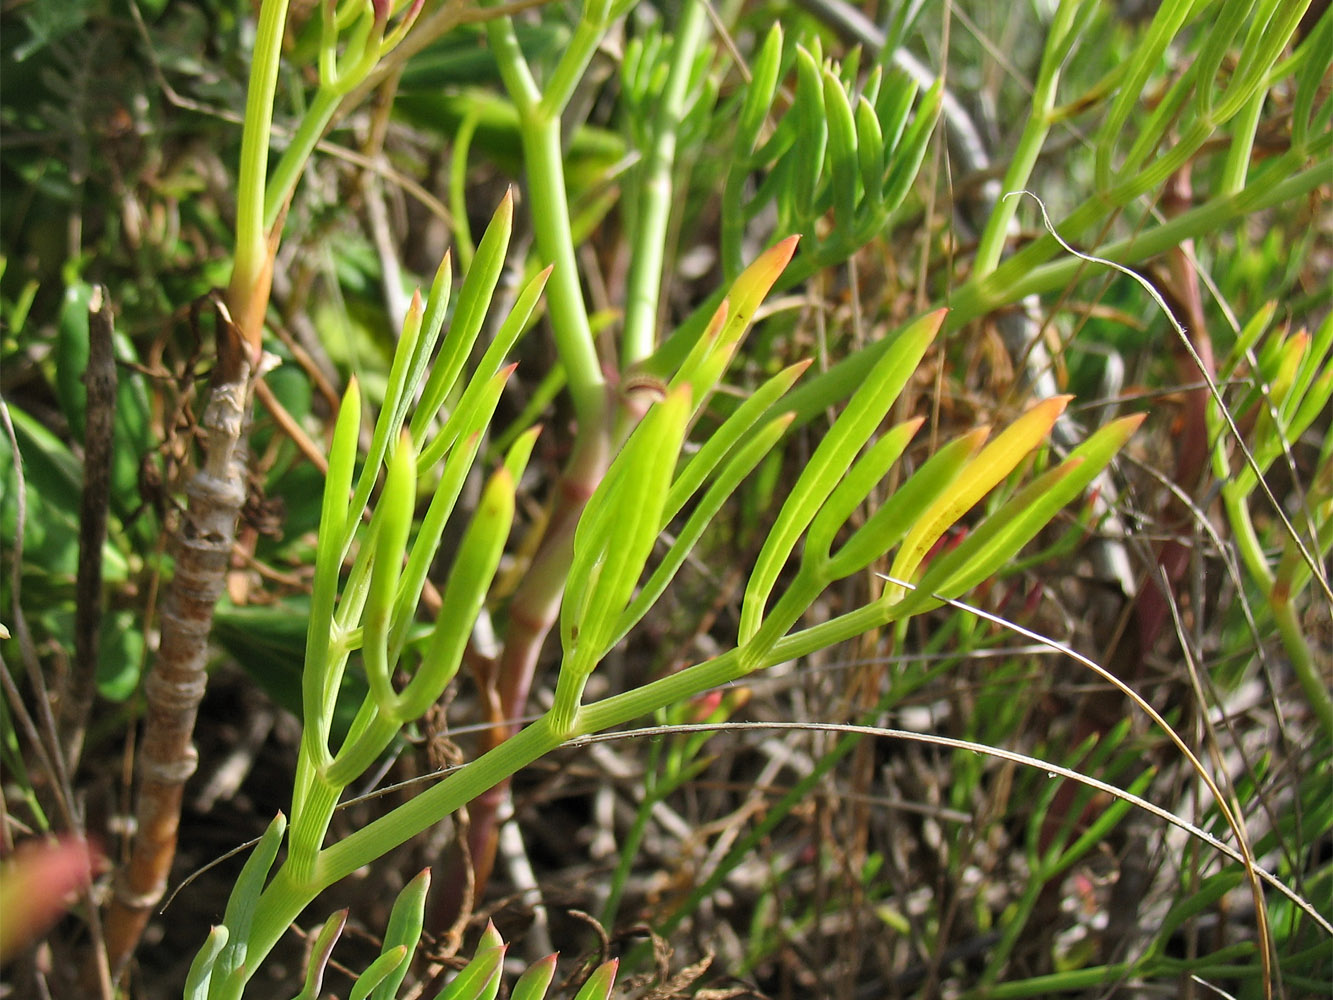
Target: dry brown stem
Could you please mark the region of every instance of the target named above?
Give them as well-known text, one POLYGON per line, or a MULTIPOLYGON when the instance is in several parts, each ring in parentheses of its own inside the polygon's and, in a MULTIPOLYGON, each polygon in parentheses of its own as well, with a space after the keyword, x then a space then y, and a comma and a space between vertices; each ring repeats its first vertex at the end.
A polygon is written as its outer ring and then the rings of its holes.
MULTIPOLYGON (((203 419, 205 463, 187 487, 187 506, 175 542, 175 572, 164 601, 159 652, 145 681, 147 710, 136 772, 139 780, 136 833, 129 864, 117 877, 114 896, 106 915, 107 953, 116 976, 123 970, 166 887, 175 853, 184 783, 196 769, 198 755, 191 741, 196 717, 205 689, 208 642, 216 602, 223 591, 238 519, 245 496, 246 431, 253 388, 250 352, 235 349, 224 369, 230 377, 213 385, 203 419)), ((223 356, 222 340, 240 341, 235 329, 219 311, 219 355, 223 356)))
POLYGON ((106 539, 117 386, 113 341, 113 316, 107 291, 99 285, 93 291, 89 307, 89 357, 84 379, 86 391, 84 450, 84 478, 80 518, 79 553, 76 587, 74 662, 69 687, 60 700, 59 728, 67 770, 72 774, 78 766, 94 695, 104 603, 102 589, 102 552, 106 539))

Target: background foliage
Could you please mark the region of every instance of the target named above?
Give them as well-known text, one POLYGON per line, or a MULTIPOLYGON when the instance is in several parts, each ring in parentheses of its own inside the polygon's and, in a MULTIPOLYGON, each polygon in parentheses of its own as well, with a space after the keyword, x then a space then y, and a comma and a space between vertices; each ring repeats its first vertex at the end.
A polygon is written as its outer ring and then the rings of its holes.
MULTIPOLYGON (((807 357, 828 376, 929 307, 953 310, 893 414, 927 420, 903 473, 978 424, 1008 425, 1037 396, 1071 392, 1069 435, 1135 411, 1149 414, 1125 461, 1003 573, 980 582, 969 602, 1099 662, 1171 720, 1231 798, 1260 864, 1325 915, 1333 908, 1332 721, 1326 716, 1333 626, 1326 560, 1333 538, 1329 191, 1332 15, 1319 3, 1045 4, 786 4, 722 4, 684 83, 661 305, 648 329, 699 329, 743 264, 792 231, 804 237, 729 377, 739 394, 807 357), (1061 249, 1019 187, 1038 193, 1067 241, 1141 270, 1184 326, 1179 333, 1144 284, 1061 249), (848 128, 901 154, 878 165, 838 158, 848 128), (778 67, 758 115, 745 99, 768 52, 778 67)), ((1279 892, 1255 908, 1242 865, 1176 828, 1041 769, 902 736, 739 730, 708 739, 692 732, 563 750, 520 776, 514 798, 524 849, 505 845, 496 880, 459 936, 428 926, 429 978, 499 946, 481 931, 492 918, 516 955, 616 953, 631 989, 737 988, 768 996, 1100 995, 1113 987, 1302 996, 1333 976, 1331 936, 1279 892)), ((89 829, 113 859, 121 853, 141 674, 153 649, 165 548, 197 437, 195 409, 214 355, 205 296, 227 282, 253 13, 248 5, 65 0, 4 7, 0 181, 0 382, 13 434, 0 452, 0 538, 24 540, 5 549, 0 621, 26 620, 29 649, 5 642, 3 846, 68 825, 21 718, 76 682, 78 546, 92 285, 107 287, 116 313, 116 394, 95 707, 74 785, 89 829)), ((263 832, 284 801, 297 750, 300 678, 323 478, 300 438, 323 450, 348 376, 355 371, 369 406, 381 403, 412 287, 428 285, 447 246, 464 269, 504 192, 516 185, 515 227, 497 300, 508 305, 543 264, 525 208, 519 114, 478 23, 461 27, 410 58, 382 100, 371 99, 326 136, 290 207, 265 345, 278 359, 253 426, 250 492, 214 638, 218 655, 197 735, 203 769, 189 792, 178 879, 263 832)), ((1230 844, 1217 805, 1155 726, 1076 660, 976 613, 948 606, 664 713, 659 722, 856 722, 1023 752, 1128 789, 1230 844)), ((620 297, 644 238, 635 229, 679 11, 643 3, 610 31, 574 90, 560 130, 580 274, 603 356, 613 360, 631 306, 620 297)), ((743 484, 672 589, 591 681, 599 693, 618 691, 714 654, 743 625, 744 574, 833 418, 794 391, 803 426, 743 484)), ((570 448, 571 403, 546 336, 521 339, 484 453, 493 469, 526 426, 545 422, 517 498, 520 529, 538 521, 570 448)), ((127 987, 131 996, 173 996, 240 868, 233 858, 189 884, 143 946, 127 987)), ((422 835, 319 900, 323 913, 354 903, 337 960, 358 971, 375 959, 396 893, 442 852, 445 832, 422 835)), ((383 782, 415 778, 475 752, 476 690, 466 682, 383 761, 383 782)), ((281 149, 312 95, 311 23, 290 25, 274 146, 281 149)), ((571 43, 578 7, 552 2, 517 20, 518 41, 533 66, 549 69, 571 43)), ((77 915, 4 973, 21 993, 87 944, 77 915)), ((882 585, 870 571, 821 594, 815 621, 861 606, 882 585)), ((290 934, 256 990, 301 989, 303 941, 290 934)), ((499 614, 525 563, 512 545, 488 601, 499 614)), ((385 804, 370 798, 335 814, 335 834, 364 827, 385 804)), ((1058 429, 1038 474, 1075 443, 1058 429)), ((341 726, 365 691, 350 671, 341 726)), ((700 419, 716 424, 730 412, 725 396, 700 419)))

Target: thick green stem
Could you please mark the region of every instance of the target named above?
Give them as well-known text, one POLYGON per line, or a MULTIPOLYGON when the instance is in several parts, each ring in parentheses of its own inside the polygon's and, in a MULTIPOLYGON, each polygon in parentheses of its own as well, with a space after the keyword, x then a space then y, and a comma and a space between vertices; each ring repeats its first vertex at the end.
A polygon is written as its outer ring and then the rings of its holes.
POLYGON ((606 403, 604 383, 580 283, 564 175, 559 112, 551 113, 537 90, 508 18, 501 18, 488 24, 488 33, 504 83, 519 112, 521 138, 531 203, 530 210, 539 256, 555 266, 545 291, 555 343, 566 371, 580 429, 603 426, 606 403))
POLYGON ((1270 607, 1292 666, 1311 709, 1327 737, 1333 738, 1333 699, 1330 695, 1328 677, 1323 676, 1311 653, 1310 646, 1296 609, 1290 600, 1276 595, 1270 591, 1270 607))
POLYGON ((671 67, 655 117, 652 143, 641 166, 639 212, 633 232, 633 253, 625 292, 625 315, 622 345, 622 368, 626 369, 650 355, 656 346, 656 325, 668 227, 673 204, 673 176, 678 132, 688 97, 688 87, 694 63, 705 38, 708 25, 704 0, 686 0, 671 56, 671 67))
POLYGON ((548 720, 539 720, 501 746, 446 778, 417 797, 321 852, 312 873, 304 877, 290 859, 285 862, 261 896, 247 942, 246 967, 256 970, 278 940, 320 892, 455 812, 478 795, 559 746, 563 737, 553 732, 548 720))
MULTIPOLYGON (((237 320, 252 313, 246 306, 261 285, 267 302, 269 255, 264 209, 274 99, 281 55, 281 47, 288 5, 287 0, 269 0, 262 5, 247 96, 238 185, 235 261, 227 302, 237 320)), ((259 349, 259 328, 250 329, 242 326, 252 351, 259 349)))
POLYGON ((289 855, 287 863, 304 881, 313 878, 321 849, 343 787, 329 782, 322 775, 314 774, 299 790, 294 798, 291 821, 288 832, 289 855))
POLYGON ((778 641, 760 663, 736 650, 580 710, 572 732, 557 732, 548 715, 407 803, 321 852, 312 874, 302 877, 292 859, 285 863, 261 898, 248 942, 247 959, 257 966, 283 933, 318 893, 438 822, 569 739, 609 729, 736 680, 752 670, 787 660, 890 620, 892 611, 878 604, 778 641))

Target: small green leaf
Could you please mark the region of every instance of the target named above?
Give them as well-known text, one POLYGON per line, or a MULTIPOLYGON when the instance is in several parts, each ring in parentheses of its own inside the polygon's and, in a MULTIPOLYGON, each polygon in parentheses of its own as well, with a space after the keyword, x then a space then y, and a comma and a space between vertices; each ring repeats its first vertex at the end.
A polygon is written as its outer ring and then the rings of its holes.
POLYGON ((797 118, 798 138, 795 149, 795 171, 792 183, 793 208, 799 220, 808 220, 812 218, 824 164, 828 138, 828 118, 824 104, 822 78, 819 61, 804 48, 798 45, 796 62, 797 74, 797 89, 793 113, 797 118))
POLYGON ((633 601, 620 617, 610 643, 618 643, 656 602, 685 561, 710 523, 740 483, 773 449, 791 423, 792 415, 788 414, 774 419, 750 436, 730 455, 724 468, 692 511, 684 527, 679 530, 671 546, 633 601))
POLYGON ((416 494, 416 455, 409 435, 405 431, 390 460, 384 488, 376 507, 371 527, 375 549, 363 620, 363 657, 371 693, 381 712, 390 713, 397 700, 391 678, 393 668, 389 660, 389 637, 393 611, 414 511, 416 494))
POLYGON ((322 984, 325 971, 333 949, 347 921, 348 909, 342 909, 330 916, 317 935, 310 951, 304 987, 292 1000, 317 1000, 322 984))
POLYGON ((547 992, 556 972, 557 955, 550 955, 538 961, 528 968, 514 985, 509 1000, 544 1000, 547 992))
MULTIPOLYGON (((875 103, 875 112, 882 138, 884 158, 886 162, 894 158, 900 141, 909 121, 911 109, 918 93, 918 85, 905 71, 895 68, 885 75, 875 103)), ((878 177, 882 185, 883 174, 878 177)))
POLYGON ((745 99, 737 124, 734 150, 737 160, 744 163, 755 150, 763 124, 771 109, 781 67, 783 37, 780 23, 775 22, 771 27, 758 54, 751 63, 751 80, 746 90, 745 99))
POLYGON ((518 294, 511 309, 476 368, 473 377, 488 377, 502 369, 502 363, 522 335, 529 327, 529 322, 555 265, 548 265, 531 279, 518 294))
MULTIPOLYGON (((947 529, 1010 473, 1025 456, 1043 440, 1072 397, 1056 396, 1039 402, 1016 420, 969 463, 960 486, 940 497, 918 519, 904 541, 892 564, 889 575, 898 580, 910 580, 927 552, 947 529)), ((895 603, 905 593, 898 584, 890 584, 884 592, 887 603, 895 603)))
POLYGON ((877 510, 853 534, 830 560, 825 568, 825 576, 831 580, 844 578, 864 568, 900 542, 922 515, 957 479, 985 439, 989 429, 983 426, 943 446, 933 455, 877 510))
POLYGON ((279 811, 270 823, 241 870, 228 901, 223 921, 229 935, 229 942, 219 955, 215 968, 221 978, 228 977, 245 963, 246 942, 261 893, 282 841, 287 825, 286 816, 279 811))
POLYGON ((886 146, 879 121, 875 117, 874 108, 864 95, 858 99, 855 111, 855 125, 857 133, 857 152, 862 188, 866 197, 873 206, 878 206, 881 200, 885 166, 886 146))
POLYGON ((574 1000, 609 1000, 614 984, 618 968, 618 960, 613 959, 602 964, 596 969, 576 995, 574 1000))
POLYGON ((799 241, 799 236, 789 236, 775 244, 763 253, 735 280, 704 334, 668 385, 670 391, 688 382, 696 411, 704 405, 709 395, 725 371, 750 326, 756 311, 790 261, 799 241))
POLYGON ((664 518, 667 522, 676 515, 701 486, 718 465, 810 366, 811 361, 802 361, 785 369, 767 381, 737 408, 707 439, 679 473, 672 485, 664 511, 664 518))
POLYGON ((888 211, 895 211, 906 196, 918 174, 941 109, 943 92, 942 81, 938 80, 929 90, 917 110, 915 118, 903 137, 900 145, 889 158, 891 165, 884 184, 882 201, 888 211))
POLYGON ((575 535, 574 555, 570 569, 570 594, 562 606, 561 634, 566 656, 556 694, 565 693, 565 708, 571 708, 571 691, 578 689, 606 650, 619 615, 628 604, 661 529, 663 511, 691 409, 689 391, 682 386, 653 407, 638 426, 586 507, 595 515, 580 522, 575 535))
POLYGON ((66 287, 57 325, 55 383, 57 397, 76 440, 83 441, 85 425, 86 393, 82 377, 87 368, 90 354, 88 312, 92 294, 92 286, 85 282, 77 282, 66 287))
POLYGON ((228 940, 228 932, 226 926, 212 926, 205 943, 192 961, 183 990, 183 1000, 207 1000, 209 987, 214 966, 218 957, 228 940))
POLYGON ((1143 421, 1144 414, 1119 419, 1097 431, 1056 468, 1050 470, 1019 491, 964 539, 962 543, 932 562, 910 602, 915 614, 918 603, 934 592, 951 598, 966 592, 1002 567, 1066 505, 1081 493, 1107 465, 1143 421))
MULTIPOLYGON (((456 427, 460 433, 454 440, 422 521, 402 578, 390 648, 394 657, 401 651, 431 564, 434 560, 445 527, 477 455, 484 431, 488 427, 504 386, 516 366, 511 365, 486 380, 479 379, 472 381, 441 436, 451 433, 451 427, 456 427)), ((440 456, 433 441, 428 448, 437 462, 440 456)), ((418 458, 418 474, 425 474, 425 468, 418 458)))
POLYGON ((479 946, 474 958, 443 991, 437 994, 435 1000, 490 1000, 497 994, 506 946, 501 944, 488 947, 479 946))
POLYGON ((512 230, 513 206, 512 192, 506 192, 483 236, 461 288, 448 335, 423 389, 420 402, 409 425, 414 439, 425 440, 427 427, 448 398, 482 328, 503 268, 512 230))
POLYGON ((326 666, 342 564, 350 538, 347 522, 351 515, 348 506, 360 432, 360 393, 358 381, 352 377, 343 398, 334 428, 322 503, 316 553, 310 617, 307 632, 308 668, 302 674, 302 707, 305 725, 318 726, 326 742, 329 723, 322 711, 329 693, 326 666))
MULTIPOLYGON (((409 319, 418 332, 411 347, 409 364, 403 369, 401 393, 390 393, 394 399, 393 414, 388 427, 401 427, 407 420, 407 410, 414 404, 417 390, 422 384, 432 363, 440 338, 448 308, 452 285, 452 260, 450 251, 446 250, 436 273, 423 312, 418 320, 413 314, 420 313, 419 292, 414 297, 409 319)), ((398 388, 391 375, 390 389, 398 388)), ((384 408, 388 408, 387 394, 384 408)), ((435 364, 445 360, 442 356, 435 364)))
POLYGON ((918 320, 902 331, 875 363, 828 432, 824 436, 788 496, 757 559, 743 598, 739 638, 742 644, 751 639, 759 627, 771 591, 794 546, 871 434, 876 430, 934 338, 945 315, 943 309, 918 320))
POLYGON ((457 671, 466 645, 499 563, 513 520, 515 501, 515 480, 508 468, 501 466, 491 477, 460 545, 443 592, 440 610, 428 648, 416 673, 400 696, 395 718, 404 722, 417 718, 434 702, 457 671))
POLYGON ((826 561, 836 533, 860 504, 865 501, 871 491, 884 477, 924 422, 924 418, 915 418, 894 427, 866 450, 841 479, 822 506, 809 527, 805 544, 806 557, 826 561))
MULTIPOLYGON (((414 954, 419 943, 424 923, 424 908, 431 881, 431 869, 427 867, 405 885, 395 901, 384 936, 384 953, 401 948, 405 959, 414 954)), ((374 986, 371 1000, 393 1000, 408 970, 410 962, 404 960, 385 973, 384 978, 374 986)))
POLYGON ((407 970, 409 949, 401 944, 387 949, 369 965, 357 980, 349 996, 349 1000, 367 1000, 373 990, 394 978, 400 979, 407 970))
MULTIPOLYGON (((359 512, 368 507, 372 490, 379 477, 379 471, 399 434, 407 408, 416 388, 407 384, 407 377, 413 366, 413 356, 420 341, 422 318, 422 306, 419 294, 415 294, 404 322, 400 338, 395 350, 384 401, 376 420, 369 447, 349 510, 359 512)), ((344 539, 344 556, 359 521, 349 518, 344 539)))
POLYGON ((822 74, 824 105, 828 123, 829 151, 835 223, 845 229, 851 229, 855 224, 859 176, 856 126, 850 101, 841 81, 827 69, 822 74))
POLYGON ((520 482, 528 464, 534 446, 541 433, 541 427, 537 426, 528 429, 518 436, 506 455, 504 463, 515 483, 520 482))

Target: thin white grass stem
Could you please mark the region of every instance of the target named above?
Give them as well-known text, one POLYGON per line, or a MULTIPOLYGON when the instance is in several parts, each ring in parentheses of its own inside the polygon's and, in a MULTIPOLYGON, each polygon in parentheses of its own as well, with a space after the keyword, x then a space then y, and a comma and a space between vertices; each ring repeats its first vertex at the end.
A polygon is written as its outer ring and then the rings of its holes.
MULTIPOLYGON (((782 731, 821 731, 911 741, 982 754, 1030 767, 1077 782, 1126 802, 1184 831, 1235 862, 1246 864, 1246 857, 1242 852, 1185 819, 1135 794, 1075 770, 1022 753, 971 741, 927 733, 846 723, 784 722, 718 722, 712 723, 663 725, 580 736, 569 741, 563 746, 574 747, 633 738, 650 738, 702 732, 747 730, 782 731)), ((1255 865, 1249 869, 1288 899, 1333 938, 1333 924, 1308 901, 1274 875, 1255 865)))
MULTIPOLYGON (((1271 996, 1272 962, 1269 933, 1260 875, 1244 826, 1230 807, 1220 788, 1198 758, 1174 729, 1142 696, 1104 667, 1065 644, 977 607, 958 600, 932 594, 932 598, 1014 632, 1031 640, 1044 643, 1072 658, 1115 687, 1143 712, 1160 728, 1205 784, 1228 825, 1236 836, 1242 860, 1251 884, 1256 910, 1265 984, 1265 996, 1271 996)), ((912 584, 878 573, 884 579, 910 590, 916 589, 912 584)))
POLYGON ((1025 195, 1034 199, 1039 207, 1045 228, 1066 252, 1082 260, 1107 266, 1129 277, 1140 285, 1162 310, 1206 382, 1209 390, 1236 442, 1265 496, 1329 601, 1333 603, 1333 591, 1321 565, 1310 552, 1296 531, 1265 479, 1262 472, 1226 406, 1217 383, 1196 351, 1185 330, 1151 282, 1130 268, 1111 260, 1078 251, 1064 240, 1056 230, 1040 197, 1030 190, 1006 192, 1004 199, 1025 195))

